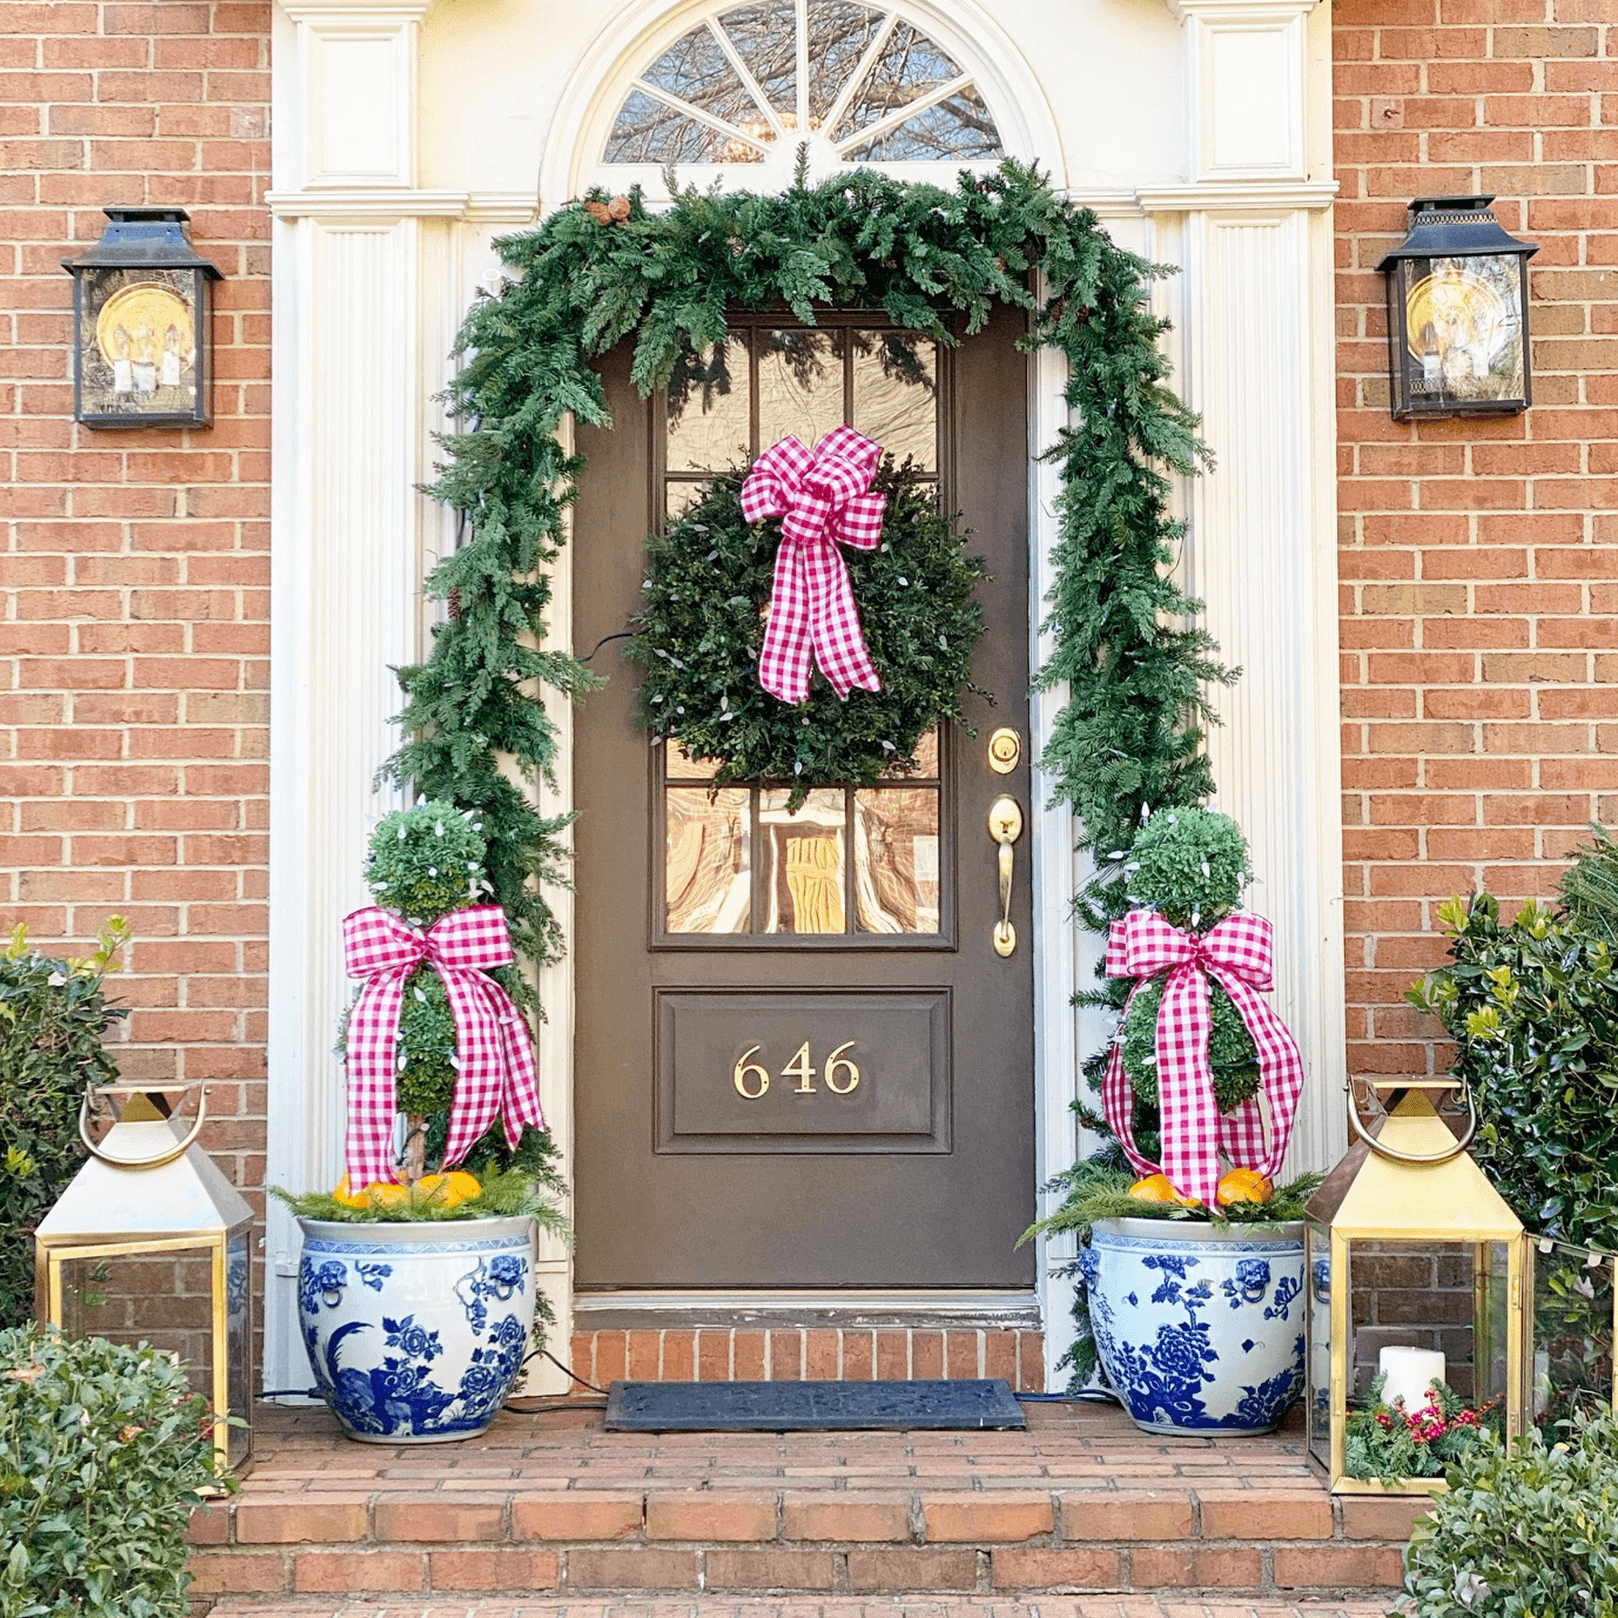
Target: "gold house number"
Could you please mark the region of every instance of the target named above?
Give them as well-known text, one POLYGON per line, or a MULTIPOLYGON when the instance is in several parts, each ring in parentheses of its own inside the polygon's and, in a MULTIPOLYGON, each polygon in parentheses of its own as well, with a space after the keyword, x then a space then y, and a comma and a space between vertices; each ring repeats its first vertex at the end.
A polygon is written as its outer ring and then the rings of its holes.
MULTIPOLYGON (((733 1083, 738 1095, 747 1100, 758 1100, 768 1092, 772 1079, 767 1069, 751 1059, 764 1048, 762 1043, 755 1043, 742 1054, 733 1069, 733 1083)), ((862 1078, 858 1066, 843 1054, 858 1042, 849 1040, 838 1046, 828 1056, 822 1076, 827 1090, 838 1095, 848 1095, 858 1087, 862 1078)), ((810 1042, 806 1040, 800 1046, 789 1063, 780 1071, 779 1078, 796 1080, 793 1093, 806 1095, 816 1093, 814 1082, 817 1070, 810 1060, 810 1042)))

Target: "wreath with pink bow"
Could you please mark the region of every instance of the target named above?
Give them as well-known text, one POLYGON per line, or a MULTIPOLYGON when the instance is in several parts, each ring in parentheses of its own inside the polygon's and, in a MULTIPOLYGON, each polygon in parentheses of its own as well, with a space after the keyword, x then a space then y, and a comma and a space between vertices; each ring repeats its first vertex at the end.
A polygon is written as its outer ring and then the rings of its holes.
POLYGON ((639 718, 656 742, 676 740, 689 756, 717 764, 716 782, 762 779, 788 784, 796 807, 814 784, 873 782, 885 773, 915 768, 916 744, 934 726, 959 718, 984 617, 974 591, 986 572, 981 559, 966 554, 967 535, 937 505, 936 486, 909 464, 882 457, 880 447, 845 426, 810 448, 789 438, 752 463, 714 476, 694 505, 649 543, 642 601, 626 651, 643 668, 639 718))

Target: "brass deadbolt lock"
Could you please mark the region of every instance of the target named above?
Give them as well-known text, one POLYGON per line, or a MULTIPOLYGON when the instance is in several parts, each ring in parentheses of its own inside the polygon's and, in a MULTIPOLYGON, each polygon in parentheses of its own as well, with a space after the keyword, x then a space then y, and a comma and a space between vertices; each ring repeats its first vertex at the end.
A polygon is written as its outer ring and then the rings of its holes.
POLYGON ((1021 740, 1017 732, 1010 727, 1000 727, 993 732, 988 741, 988 760, 991 768, 997 773, 1008 774, 1016 768, 1021 756, 1021 740))

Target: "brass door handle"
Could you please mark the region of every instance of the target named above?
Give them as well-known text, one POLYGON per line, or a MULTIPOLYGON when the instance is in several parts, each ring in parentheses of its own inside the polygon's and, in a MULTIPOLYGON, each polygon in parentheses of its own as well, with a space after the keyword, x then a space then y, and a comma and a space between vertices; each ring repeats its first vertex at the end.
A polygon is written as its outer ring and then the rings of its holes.
POLYGON ((1001 795, 991 804, 988 815, 988 832, 998 846, 999 888, 1002 917, 993 929, 992 940, 996 953, 1004 958, 1012 955, 1016 947, 1016 932, 1009 919, 1014 861, 1013 846, 1023 831, 1023 814, 1015 799, 1008 795, 1001 795))

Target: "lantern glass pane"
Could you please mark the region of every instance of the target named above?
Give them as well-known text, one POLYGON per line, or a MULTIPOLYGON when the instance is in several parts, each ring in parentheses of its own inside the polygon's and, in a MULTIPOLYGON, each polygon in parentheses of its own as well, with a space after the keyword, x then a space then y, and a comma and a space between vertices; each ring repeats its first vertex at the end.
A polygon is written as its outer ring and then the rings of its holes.
POLYGON ((1307 1340, 1308 1348, 1306 1421, 1308 1446, 1311 1457, 1321 1467, 1329 1470, 1331 1450, 1331 1332, 1330 1305, 1332 1285, 1329 1228, 1312 1222, 1306 1225, 1306 1272, 1310 1286, 1307 1340))
MULTIPOLYGON (((251 1365, 253 1317, 251 1271, 248 1243, 248 1229, 244 1227, 233 1232, 228 1241, 226 1259, 226 1307, 228 1367, 227 1378, 229 1416, 249 1422, 252 1412, 251 1365)), ((249 1427, 233 1425, 227 1431, 227 1458, 229 1466, 234 1467, 244 1461, 250 1449, 251 1435, 249 1427)))
POLYGON ((1618 1261, 1604 1258, 1592 1266, 1585 1251, 1554 1244, 1534 1254, 1530 1419, 1553 1440, 1565 1437, 1574 1416, 1614 1399, 1615 1271, 1618 1261))
POLYGON ((129 1346, 145 1343, 182 1361, 190 1386, 213 1406, 213 1251, 206 1245, 160 1252, 122 1252, 112 1249, 92 1255, 67 1257, 62 1260, 61 1328, 67 1337, 97 1336, 129 1346))
POLYGON ((1525 395, 1522 277, 1517 254, 1401 260, 1398 276, 1403 307, 1411 408, 1424 412, 1522 401, 1525 395))
POLYGON ((80 415, 108 424, 139 425, 143 419, 195 418, 199 404, 201 315, 198 272, 192 269, 144 267, 85 271, 78 315, 81 376, 80 415))
MULTIPOLYGON (((1474 1400, 1477 1380, 1474 1346, 1477 1291, 1474 1274, 1479 1244, 1416 1238, 1408 1241, 1377 1240, 1351 1242, 1350 1347, 1347 1390, 1350 1406, 1364 1402, 1379 1371, 1383 1348, 1410 1348, 1443 1354, 1443 1378, 1468 1404, 1474 1400)), ((1501 1250, 1503 1265, 1506 1243, 1484 1244, 1501 1250)))

